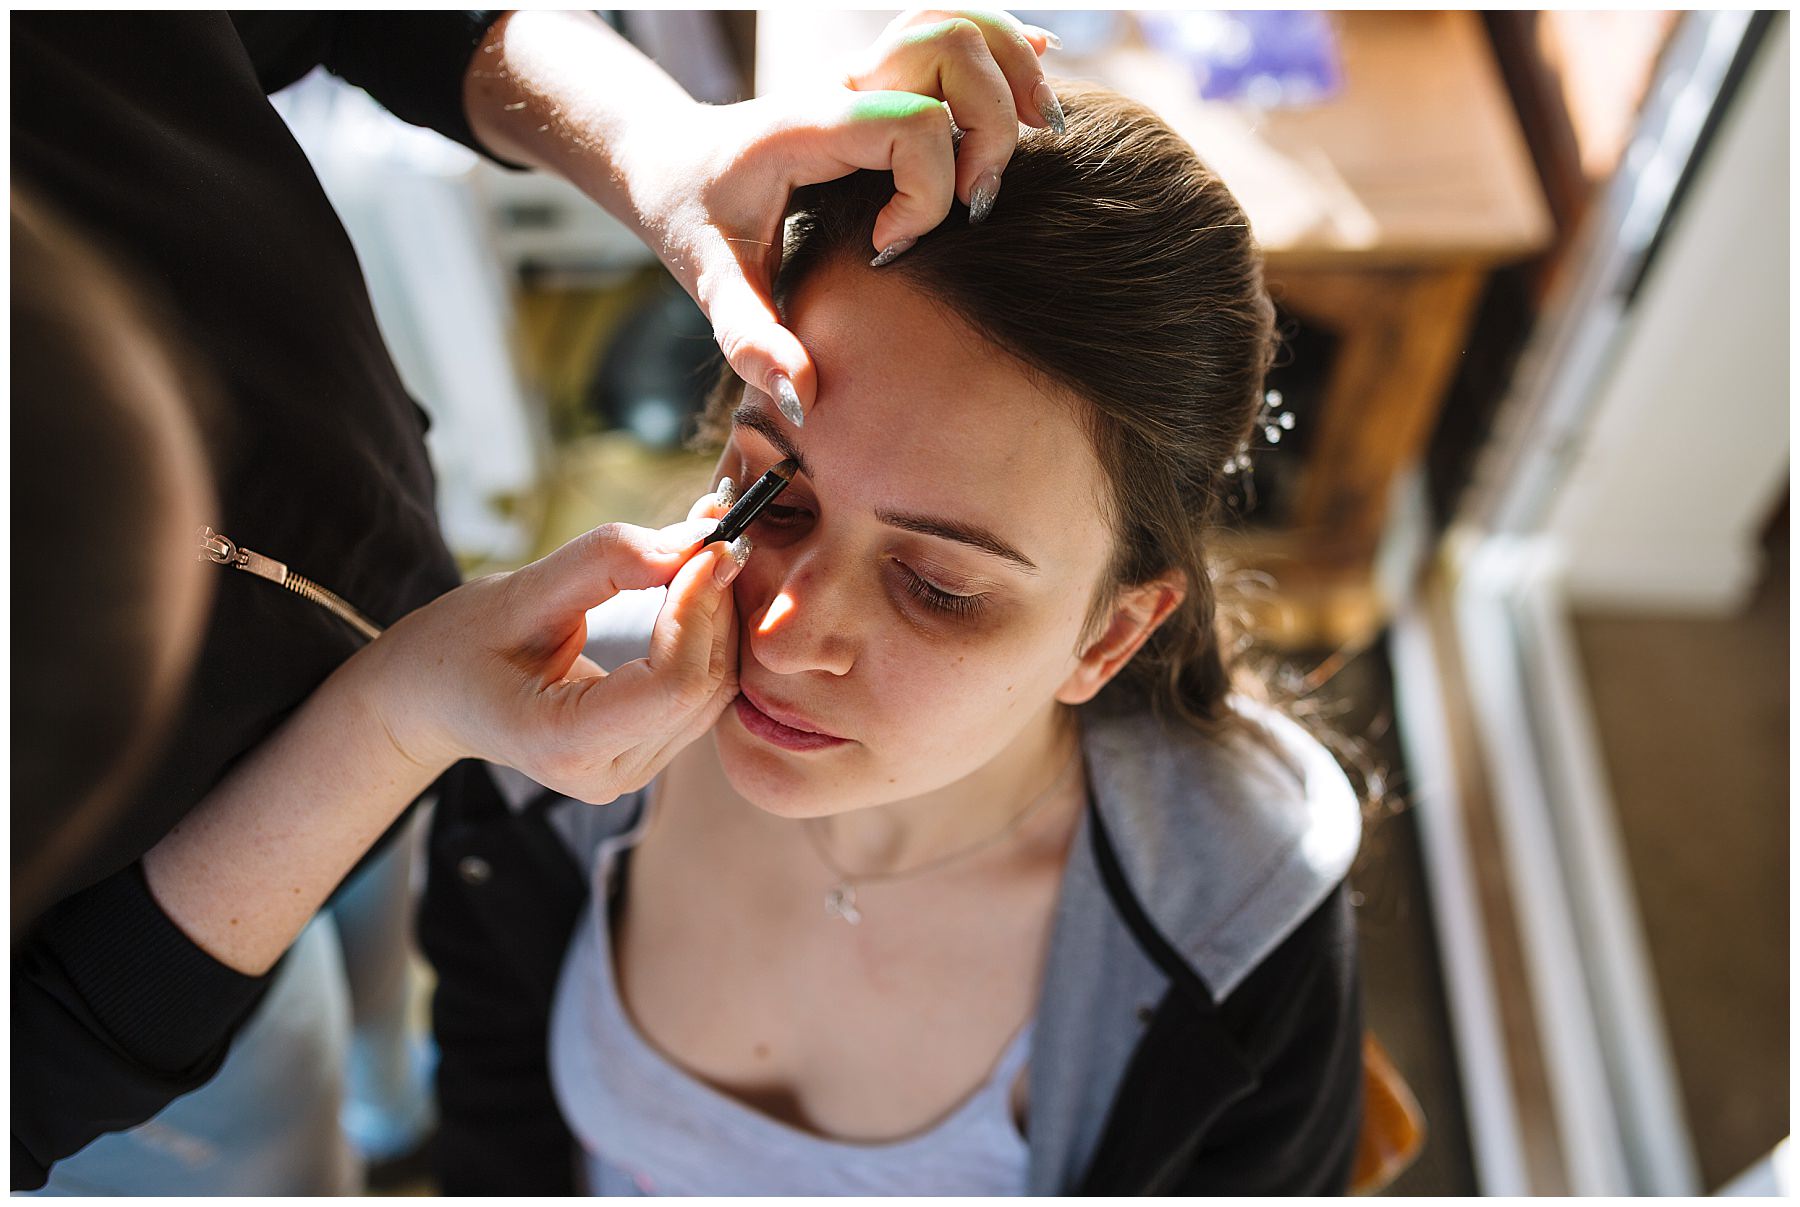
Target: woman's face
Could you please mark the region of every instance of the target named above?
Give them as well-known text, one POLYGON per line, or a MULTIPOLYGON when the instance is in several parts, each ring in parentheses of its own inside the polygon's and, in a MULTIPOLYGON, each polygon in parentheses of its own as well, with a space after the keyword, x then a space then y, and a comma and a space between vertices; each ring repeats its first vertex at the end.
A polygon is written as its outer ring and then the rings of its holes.
POLYGON ((744 487, 789 454, 802 462, 792 484, 749 530, 756 550, 734 585, 740 624, 740 696, 714 729, 722 763, 736 790, 763 808, 787 816, 814 816, 914 797, 968 777, 1051 717, 1059 701, 1078 702, 1098 687, 1080 673, 1084 622, 1110 557, 1112 540, 1104 515, 1106 482, 1069 398, 1052 396, 962 322, 891 276, 849 264, 817 271, 794 296, 788 321, 819 369, 817 404, 801 430, 782 422, 766 394, 746 389, 718 470, 744 487))

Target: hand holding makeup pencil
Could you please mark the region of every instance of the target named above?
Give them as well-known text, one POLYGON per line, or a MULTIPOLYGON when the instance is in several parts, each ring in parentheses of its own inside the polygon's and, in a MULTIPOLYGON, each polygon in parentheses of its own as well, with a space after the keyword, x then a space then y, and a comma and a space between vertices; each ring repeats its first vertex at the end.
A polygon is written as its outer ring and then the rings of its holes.
POLYGON ((681 748, 708 730, 736 693, 736 621, 731 585, 750 548, 711 540, 727 502, 715 494, 701 499, 688 521, 658 531, 621 524, 598 527, 527 567, 468 583, 397 622, 338 668, 271 736, 249 753, 143 860, 150 891, 174 923, 214 958, 241 972, 257 976, 271 966, 360 857, 406 807, 459 758, 507 764, 568 795, 602 804, 649 781, 681 748), (588 610, 623 590, 669 587, 646 657, 604 670, 582 656, 588 610))
POLYGON ((398 747, 426 766, 447 766, 461 757, 477 757, 517 768, 541 783, 578 799, 602 804, 649 781, 682 746, 710 728, 736 691, 736 629, 730 585, 750 551, 746 540, 731 548, 713 539, 719 500, 709 495, 688 521, 656 531, 621 524, 598 527, 520 571, 473 582, 406 618, 369 651, 398 636, 407 647, 381 679, 384 720, 398 747), (647 656, 616 667, 600 668, 580 653, 587 639, 586 613, 621 591, 668 587, 647 656), (418 656, 427 647, 440 652, 435 660, 418 656))

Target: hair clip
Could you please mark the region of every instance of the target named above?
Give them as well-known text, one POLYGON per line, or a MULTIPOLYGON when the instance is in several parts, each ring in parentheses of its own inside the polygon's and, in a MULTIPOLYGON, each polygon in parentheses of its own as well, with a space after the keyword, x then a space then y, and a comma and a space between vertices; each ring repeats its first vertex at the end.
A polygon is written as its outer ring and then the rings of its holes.
MULTIPOLYGON (((1267 444, 1272 446, 1279 443, 1284 432, 1292 431, 1296 425, 1296 415, 1290 410, 1284 409, 1284 398, 1280 391, 1272 389, 1266 391, 1254 424, 1267 444)), ((1251 466, 1250 451, 1250 438, 1246 438, 1226 461, 1223 467, 1224 473, 1233 474, 1248 470, 1251 466)))

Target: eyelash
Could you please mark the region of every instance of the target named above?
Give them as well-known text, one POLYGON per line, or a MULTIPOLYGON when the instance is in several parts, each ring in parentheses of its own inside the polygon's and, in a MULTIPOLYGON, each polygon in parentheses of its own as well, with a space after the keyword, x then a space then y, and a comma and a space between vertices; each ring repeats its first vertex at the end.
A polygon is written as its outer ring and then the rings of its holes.
POLYGON ((984 605, 980 595, 961 595, 945 591, 931 583, 903 563, 896 562, 902 573, 904 586, 907 592, 926 606, 937 611, 960 617, 967 617, 978 613, 984 605))
MULTIPOLYGON (((894 564, 901 571, 903 589, 923 606, 944 614, 959 617, 970 617, 982 610, 984 603, 982 595, 962 595, 947 591, 935 585, 904 563, 896 560, 894 564)), ((797 522, 803 513, 799 507, 771 504, 758 517, 757 524, 767 523, 778 530, 797 522)))

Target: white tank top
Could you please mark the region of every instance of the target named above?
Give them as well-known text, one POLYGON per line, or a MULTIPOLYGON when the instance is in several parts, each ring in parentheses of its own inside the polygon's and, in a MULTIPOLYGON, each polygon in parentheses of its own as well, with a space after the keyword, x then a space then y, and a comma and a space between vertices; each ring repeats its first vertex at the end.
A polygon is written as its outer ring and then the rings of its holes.
POLYGON ((564 1117, 583 1150, 588 1193, 611 1195, 1018 1195, 1026 1189, 1028 1148, 1012 1117, 1010 1088, 1029 1055, 1031 1022, 1014 1036, 983 1085, 933 1128, 898 1141, 868 1144, 834 1141, 800 1130, 744 1105, 681 1069, 643 1040, 624 1009, 615 984, 607 906, 618 858, 640 838, 649 810, 632 831, 607 841, 598 852, 589 907, 578 923, 561 974, 551 1020, 549 1060, 554 1091, 564 1117))

